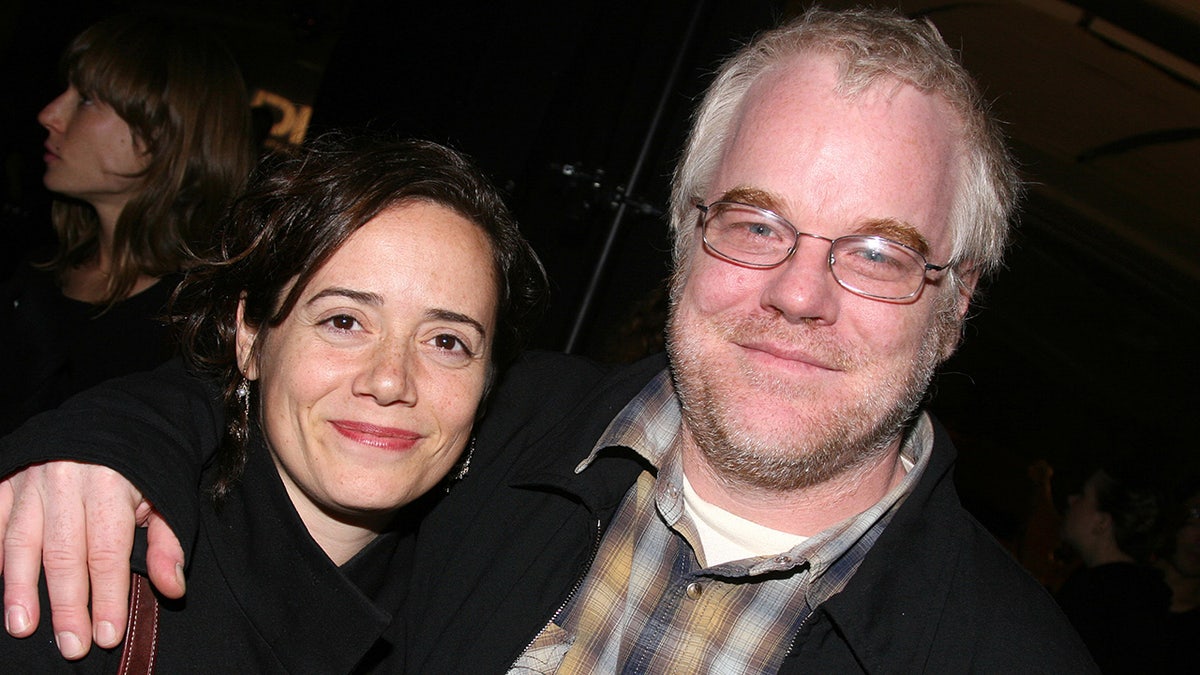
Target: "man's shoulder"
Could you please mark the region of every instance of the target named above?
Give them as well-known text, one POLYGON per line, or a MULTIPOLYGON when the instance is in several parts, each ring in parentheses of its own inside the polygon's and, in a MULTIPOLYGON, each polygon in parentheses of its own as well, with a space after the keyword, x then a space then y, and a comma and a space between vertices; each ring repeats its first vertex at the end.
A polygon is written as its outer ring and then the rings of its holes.
POLYGON ((940 572, 944 593, 936 624, 929 627, 937 640, 950 648, 933 651, 932 658, 953 658, 957 649, 962 660, 947 662, 947 666, 970 662, 980 667, 1005 669, 1026 665, 1035 669, 1069 667, 1074 672, 1089 672, 1090 655, 1049 592, 1035 580, 983 525, 960 506, 929 514, 933 527, 946 529, 947 539, 931 549, 947 559, 940 572))
POLYGON ((656 373, 666 366, 665 356, 660 354, 646 358, 632 364, 613 364, 600 362, 585 357, 550 351, 530 350, 523 353, 505 372, 500 379, 501 387, 527 387, 533 385, 586 388, 604 380, 616 380, 642 377, 642 373, 656 373))
POLYGON ((1054 599, 981 524, 968 515, 963 515, 969 522, 966 539, 959 544, 962 552, 946 597, 946 605, 939 631, 947 633, 961 632, 963 626, 973 626, 972 633, 960 635, 956 640, 970 645, 975 652, 974 660, 981 665, 1010 666, 1025 664, 1037 669, 1070 666, 1074 672, 1086 672, 1091 663, 1086 648, 1054 599))
POLYGON ((653 357, 631 365, 609 365, 580 357, 550 352, 528 352, 520 357, 499 379, 486 404, 477 431, 481 454, 492 454, 484 445, 502 451, 511 459, 519 448, 534 448, 538 440, 551 432, 568 433, 573 441, 595 435, 633 398, 652 377, 666 366, 665 358, 653 357))
POLYGON ((939 671, 1032 669, 1036 672, 1092 672, 1089 655, 1053 599, 960 503, 953 482, 953 447, 942 438, 934 447, 935 460, 869 553, 845 590, 828 603, 846 641, 863 658, 877 658, 879 667, 897 659, 919 670, 939 671))
POLYGON ((555 408, 566 412, 583 400, 632 398, 650 378, 666 366, 665 357, 652 357, 630 365, 605 364, 581 357, 551 352, 532 351, 524 354, 500 376, 486 410, 515 414, 545 414, 550 409, 555 408))

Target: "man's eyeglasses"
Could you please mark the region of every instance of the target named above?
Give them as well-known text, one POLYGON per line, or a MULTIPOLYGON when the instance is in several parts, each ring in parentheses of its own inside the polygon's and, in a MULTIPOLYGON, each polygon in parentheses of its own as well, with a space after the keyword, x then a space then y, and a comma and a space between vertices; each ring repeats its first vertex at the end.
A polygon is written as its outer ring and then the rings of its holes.
POLYGON ((850 235, 833 239, 818 235, 801 232, 781 216, 767 209, 731 201, 718 201, 706 206, 698 204, 704 243, 712 252, 729 261, 749 267, 767 269, 783 264, 796 250, 800 237, 808 237, 829 242, 828 266, 838 284, 850 292, 869 298, 895 301, 913 298, 922 290, 928 271, 942 271, 950 265, 931 265, 920 252, 906 245, 876 235, 850 235))

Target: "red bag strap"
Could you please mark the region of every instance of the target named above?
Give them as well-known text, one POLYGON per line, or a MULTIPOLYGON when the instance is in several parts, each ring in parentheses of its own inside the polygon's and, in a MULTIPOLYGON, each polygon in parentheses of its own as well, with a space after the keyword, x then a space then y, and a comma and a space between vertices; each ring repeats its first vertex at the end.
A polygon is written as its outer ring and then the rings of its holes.
POLYGON ((118 675, 148 675, 154 672, 157 651, 159 604, 147 577, 133 573, 131 582, 130 611, 118 675))

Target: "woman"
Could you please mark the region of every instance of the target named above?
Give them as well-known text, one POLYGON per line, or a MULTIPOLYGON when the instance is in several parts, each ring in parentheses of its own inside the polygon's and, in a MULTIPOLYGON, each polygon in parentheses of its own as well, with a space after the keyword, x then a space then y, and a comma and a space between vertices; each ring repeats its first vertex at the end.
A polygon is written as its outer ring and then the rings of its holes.
POLYGON ((56 196, 51 215, 59 243, 52 255, 35 254, 35 264, 24 265, 0 291, 0 344, 6 383, 0 405, 0 433, 6 432, 34 413, 56 406, 67 396, 113 376, 156 366, 173 353, 161 315, 193 250, 207 248, 215 220, 243 183, 252 165, 254 153, 245 87, 234 59, 214 39, 191 28, 163 20, 133 15, 110 18, 85 30, 67 47, 62 60, 68 87, 39 113, 38 121, 47 131, 44 183, 56 196))
POLYGON ((1086 644, 1103 672, 1158 672, 1165 647, 1162 633, 1171 594, 1158 570, 1145 563, 1155 544, 1161 507, 1160 497, 1152 484, 1136 479, 1134 473, 1113 466, 1092 471, 1078 493, 1070 496, 1062 524, 1062 539, 1079 557, 1083 566, 1067 579, 1058 592, 1059 603, 1086 644))
MULTIPOLYGON (((411 503, 468 467, 471 429, 499 360, 515 353, 523 323, 540 301, 546 283, 540 265, 495 192, 463 157, 430 142, 328 141, 261 172, 230 212, 217 259, 193 269, 180 292, 185 358, 214 377, 225 392, 228 431, 217 462, 205 476, 201 533, 190 563, 188 587, 203 590, 205 598, 161 603, 155 666, 164 673, 204 666, 217 672, 342 672, 397 669, 401 626, 390 623, 404 599, 407 531, 421 507, 411 503)), ((46 623, 29 639, 0 638, 0 662, 41 668, 57 664, 104 672, 115 669, 122 650, 93 649, 83 661, 62 662, 46 623)))
POLYGON ((1186 672, 1195 667, 1200 651, 1197 639, 1200 634, 1200 479, 1188 478, 1177 493, 1182 496, 1174 505, 1172 516, 1168 522, 1170 535, 1164 543, 1164 549, 1154 561, 1155 566, 1163 573, 1164 579, 1171 591, 1171 603, 1165 630, 1168 643, 1168 656, 1167 667, 1170 672, 1186 672))

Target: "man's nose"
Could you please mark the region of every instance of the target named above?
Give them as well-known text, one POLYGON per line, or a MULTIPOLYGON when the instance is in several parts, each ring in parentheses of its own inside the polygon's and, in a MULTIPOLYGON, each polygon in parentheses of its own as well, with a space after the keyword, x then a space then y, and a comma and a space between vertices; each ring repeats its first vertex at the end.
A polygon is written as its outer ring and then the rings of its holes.
POLYGON ((761 303, 763 307, 777 311, 787 320, 794 323, 815 320, 828 323, 836 321, 841 289, 831 271, 828 260, 831 245, 823 239, 801 236, 798 240, 793 254, 779 266, 765 271, 761 303))

